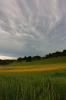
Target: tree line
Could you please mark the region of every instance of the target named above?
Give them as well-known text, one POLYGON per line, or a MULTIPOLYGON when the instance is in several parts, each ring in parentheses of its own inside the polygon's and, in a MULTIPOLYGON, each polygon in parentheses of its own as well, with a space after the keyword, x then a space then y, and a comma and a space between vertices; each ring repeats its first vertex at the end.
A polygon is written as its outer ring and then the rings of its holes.
POLYGON ((62 56, 60 57, 65 56, 66 56, 66 50, 64 50, 61 52, 58 51, 54 53, 50 53, 42 57, 37 55, 38 56, 31 56, 25 57, 27 56, 23 57, 20 57, 15 60, 1 60, 0 58, 0 65, 6 65, 10 64, 14 62, 25 62, 23 61, 27 62, 38 61, 45 59, 56 57, 62 56))
POLYGON ((26 56, 23 58, 20 57, 16 60, 20 62, 23 61, 29 62, 34 61, 45 59, 50 58, 62 56, 66 56, 66 50, 64 50, 61 52, 58 51, 54 53, 50 53, 44 56, 45 57, 37 56, 32 56, 34 57, 30 56, 26 57, 26 56))
POLYGON ((64 50, 61 52, 58 51, 54 53, 49 53, 49 54, 45 56, 45 58, 49 58, 62 56, 66 56, 66 50, 64 50))

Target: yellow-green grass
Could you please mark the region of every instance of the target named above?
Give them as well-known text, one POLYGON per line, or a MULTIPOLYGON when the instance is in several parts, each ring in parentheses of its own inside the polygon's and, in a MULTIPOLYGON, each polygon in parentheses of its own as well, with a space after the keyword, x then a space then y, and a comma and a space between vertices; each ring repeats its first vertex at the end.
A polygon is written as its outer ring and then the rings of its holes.
POLYGON ((57 70, 66 69, 66 64, 43 64, 45 65, 41 64, 43 65, 37 64, 39 65, 33 65, 26 67, 28 66, 21 66, 23 67, 19 66, 14 66, 16 67, 12 66, 0 66, 0 72, 32 72, 39 71, 37 72, 44 71, 52 71, 57 70))
POLYGON ((37 71, 45 71, 50 70, 48 71, 54 70, 65 69, 66 67, 66 57, 54 57, 56 58, 51 58, 38 61, 26 62, 22 61, 24 62, 19 62, 15 61, 15 62, 8 65, 2 66, 0 64, 0 72, 30 72, 34 71, 32 72, 37 71))

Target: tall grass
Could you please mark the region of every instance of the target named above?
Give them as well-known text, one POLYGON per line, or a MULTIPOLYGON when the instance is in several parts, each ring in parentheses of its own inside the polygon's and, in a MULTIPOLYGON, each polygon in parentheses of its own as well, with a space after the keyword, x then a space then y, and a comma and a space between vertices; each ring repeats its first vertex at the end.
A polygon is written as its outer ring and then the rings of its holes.
POLYGON ((35 73, 37 74, 33 73, 31 74, 19 73, 20 74, 14 73, 16 74, 8 73, 3 73, 5 74, 1 73, 3 74, 0 73, 0 100, 66 100, 66 76, 63 76, 65 72, 64 71, 62 72, 54 72, 54 74, 52 73, 48 73, 46 72, 44 77, 44 73, 35 73), (62 75, 61 76, 61 77, 58 76, 62 75), (56 74, 56 78, 55 76, 56 74))

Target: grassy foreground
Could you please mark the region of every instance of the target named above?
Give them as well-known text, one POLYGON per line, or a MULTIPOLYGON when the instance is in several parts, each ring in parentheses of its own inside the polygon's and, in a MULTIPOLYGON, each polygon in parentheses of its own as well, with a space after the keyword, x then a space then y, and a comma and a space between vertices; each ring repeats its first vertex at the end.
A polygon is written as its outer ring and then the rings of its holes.
POLYGON ((3 72, 5 73, 1 72, 3 73, 0 72, 0 100, 66 100, 66 70, 61 70, 57 71, 52 71, 48 72, 50 71, 44 72, 34 72, 26 73, 28 72, 21 73, 17 73, 13 72, 15 73, 11 72, 13 73, 8 72, 10 73, 6 72, 8 73, 3 72))
POLYGON ((0 66, 0 100, 66 100, 66 57, 61 58, 59 57, 57 58, 49 59, 45 59, 42 61, 36 62, 38 61, 34 62, 30 62, 28 63, 24 62, 18 63, 16 62, 7 66, 0 66))

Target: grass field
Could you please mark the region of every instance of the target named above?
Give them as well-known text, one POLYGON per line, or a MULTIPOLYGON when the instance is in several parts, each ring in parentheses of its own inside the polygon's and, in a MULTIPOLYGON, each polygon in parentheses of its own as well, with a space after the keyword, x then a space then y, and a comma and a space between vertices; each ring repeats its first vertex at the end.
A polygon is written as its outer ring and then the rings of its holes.
POLYGON ((66 70, 61 70, 57 71, 52 71, 48 72, 50 71, 42 72, 34 72, 26 73, 28 72, 21 73, 17 73, 13 72, 15 73, 11 72, 13 73, 9 72, 11 73, 0 72, 0 100, 66 100, 66 70))
POLYGON ((66 64, 46 64, 42 65, 36 64, 38 65, 25 66, 14 66, 16 67, 12 66, 0 66, 0 72, 35 72, 46 71, 50 71, 53 70, 51 71, 64 69, 66 68, 66 64))
POLYGON ((15 62, 5 66, 0 66, 0 72, 26 72, 39 71, 45 71, 50 70, 48 71, 53 70, 57 70, 66 68, 66 57, 61 57, 63 58, 59 57, 55 57, 57 58, 46 59, 38 61, 26 62, 22 61, 24 62, 15 62))
POLYGON ((58 57, 50 58, 42 60, 29 62, 23 62, 25 61, 21 62, 18 63, 18 62, 11 63, 9 66, 15 66, 13 67, 18 66, 25 66, 38 65, 51 64, 62 64, 66 63, 66 56, 61 56, 63 57, 58 57))
POLYGON ((58 58, 48 59, 42 60, 44 61, 40 61, 25 63, 27 62, 18 63, 14 63, 7 66, 0 66, 0 100, 66 100, 66 57, 60 58, 59 56, 58 58))

